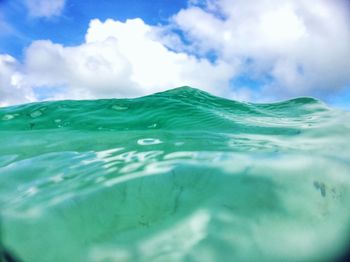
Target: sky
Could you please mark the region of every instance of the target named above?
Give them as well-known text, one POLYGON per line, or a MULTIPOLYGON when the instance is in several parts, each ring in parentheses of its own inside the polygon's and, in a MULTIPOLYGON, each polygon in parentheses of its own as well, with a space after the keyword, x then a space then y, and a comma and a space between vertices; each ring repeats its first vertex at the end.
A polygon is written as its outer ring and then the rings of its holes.
POLYGON ((45 100, 114 98, 137 97, 185 85, 195 87, 219 96, 242 101, 261 102, 273 102, 301 96, 311 96, 322 100, 335 107, 350 110, 350 0, 151 0, 124 0, 0 0, 0 107, 45 100))

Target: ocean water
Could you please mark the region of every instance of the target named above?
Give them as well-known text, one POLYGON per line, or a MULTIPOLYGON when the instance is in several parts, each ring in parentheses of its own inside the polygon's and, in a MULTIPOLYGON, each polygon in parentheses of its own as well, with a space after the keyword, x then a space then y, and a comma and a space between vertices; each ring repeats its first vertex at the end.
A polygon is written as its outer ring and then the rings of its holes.
POLYGON ((347 249, 350 243, 350 113, 333 109, 313 98, 300 98, 272 104, 252 104, 223 99, 193 88, 184 87, 135 99, 116 99, 85 101, 66 101, 46 102, 0 108, 0 192, 1 242, 8 252, 24 262, 61 261, 252 261, 333 261, 347 249))

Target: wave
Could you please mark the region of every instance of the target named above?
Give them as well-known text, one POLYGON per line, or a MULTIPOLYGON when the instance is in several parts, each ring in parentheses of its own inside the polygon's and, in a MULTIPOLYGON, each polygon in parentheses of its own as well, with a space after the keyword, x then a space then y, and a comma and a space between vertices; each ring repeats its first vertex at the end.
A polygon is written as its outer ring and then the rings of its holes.
POLYGON ((3 233, 2 240, 6 248, 25 261, 225 261, 233 259, 240 261, 302 261, 333 260, 345 250, 349 241, 348 237, 350 212, 346 209, 350 198, 350 114, 333 109, 317 99, 305 97, 275 103, 255 104, 224 99, 191 87, 181 87, 135 99, 108 99, 84 101, 52 101, 0 108, 0 205, 3 233))

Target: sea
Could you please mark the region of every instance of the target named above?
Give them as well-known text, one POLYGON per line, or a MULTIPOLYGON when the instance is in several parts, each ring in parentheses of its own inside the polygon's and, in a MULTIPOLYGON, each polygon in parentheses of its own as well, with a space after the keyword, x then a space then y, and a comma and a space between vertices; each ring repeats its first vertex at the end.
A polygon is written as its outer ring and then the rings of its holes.
POLYGON ((5 261, 43 262, 184 261, 338 261, 350 247, 350 113, 333 108, 321 101, 310 97, 302 97, 275 103, 255 104, 224 99, 191 87, 182 87, 134 99, 112 99, 73 101, 48 101, 0 108, 0 250, 5 261))

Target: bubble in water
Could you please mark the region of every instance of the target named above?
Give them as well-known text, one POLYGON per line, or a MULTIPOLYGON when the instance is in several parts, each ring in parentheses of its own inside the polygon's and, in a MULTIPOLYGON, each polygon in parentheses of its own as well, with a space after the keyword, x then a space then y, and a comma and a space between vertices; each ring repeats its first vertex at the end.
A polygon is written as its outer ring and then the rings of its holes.
POLYGON ((29 115, 33 118, 34 118, 38 117, 42 115, 42 112, 38 110, 33 112, 29 115))
POLYGON ((158 139, 152 138, 143 138, 145 139, 140 139, 136 142, 140 145, 151 145, 158 144, 162 143, 162 141, 158 139))
POLYGON ((54 121, 57 125, 58 128, 61 128, 62 126, 62 120, 60 119, 55 119, 54 121))
POLYGON ((120 111, 125 110, 126 110, 129 108, 125 106, 114 105, 113 104, 112 109, 120 111))
POLYGON ((59 183, 59 182, 63 181, 63 179, 62 175, 56 175, 58 176, 54 176, 50 178, 51 181, 55 183, 59 183))
POLYGON ((158 126, 157 123, 155 123, 153 124, 148 126, 148 128, 156 128, 158 126))
POLYGON ((26 192, 27 196, 32 196, 38 193, 38 188, 36 187, 33 187, 29 188, 26 192))
POLYGON ((3 116, 2 120, 10 120, 14 118, 15 116, 16 115, 7 114, 3 116))

